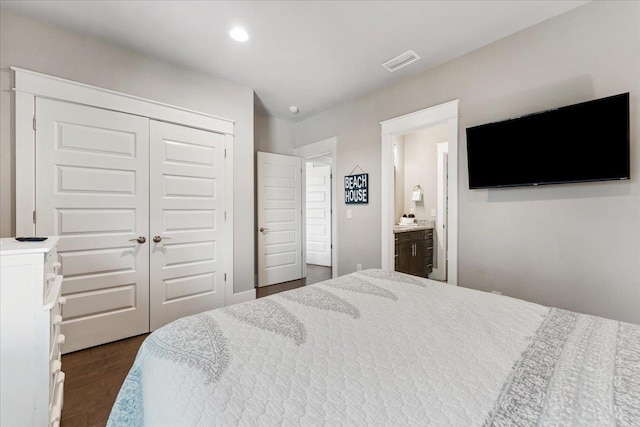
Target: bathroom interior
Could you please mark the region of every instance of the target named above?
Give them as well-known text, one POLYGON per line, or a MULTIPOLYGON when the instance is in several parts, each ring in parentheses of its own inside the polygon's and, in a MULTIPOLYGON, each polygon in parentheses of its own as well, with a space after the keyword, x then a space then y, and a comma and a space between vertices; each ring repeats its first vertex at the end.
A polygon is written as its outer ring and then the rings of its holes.
POLYGON ((446 228, 448 127, 445 122, 418 131, 394 137, 394 208, 395 270, 409 274, 446 282, 447 244, 446 228))

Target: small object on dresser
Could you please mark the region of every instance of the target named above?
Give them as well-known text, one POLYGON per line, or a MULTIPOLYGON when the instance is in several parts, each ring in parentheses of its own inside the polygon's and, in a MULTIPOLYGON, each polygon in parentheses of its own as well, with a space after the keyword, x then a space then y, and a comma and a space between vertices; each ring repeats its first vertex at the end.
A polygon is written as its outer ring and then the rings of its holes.
POLYGON ((15 240, 22 242, 39 242, 44 241, 48 239, 48 237, 16 237, 15 240))

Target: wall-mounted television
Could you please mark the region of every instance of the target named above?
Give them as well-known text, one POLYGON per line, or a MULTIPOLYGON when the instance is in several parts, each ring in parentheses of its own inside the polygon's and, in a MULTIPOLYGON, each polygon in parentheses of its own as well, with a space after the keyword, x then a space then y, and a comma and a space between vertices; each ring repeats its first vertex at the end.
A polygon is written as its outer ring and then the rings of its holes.
POLYGON ((493 123, 466 128, 469 181, 469 188, 474 189, 615 180, 630 179, 630 134, 629 93, 617 95, 493 123))

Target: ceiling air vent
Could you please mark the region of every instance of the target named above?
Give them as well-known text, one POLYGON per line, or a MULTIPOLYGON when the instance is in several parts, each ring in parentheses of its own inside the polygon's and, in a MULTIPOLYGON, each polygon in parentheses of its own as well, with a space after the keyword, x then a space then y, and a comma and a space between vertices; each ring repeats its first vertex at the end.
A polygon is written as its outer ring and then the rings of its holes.
POLYGON ((391 72, 395 71, 420 59, 420 56, 412 50, 408 50, 408 51, 397 56, 383 63, 382 66, 386 69, 391 72))

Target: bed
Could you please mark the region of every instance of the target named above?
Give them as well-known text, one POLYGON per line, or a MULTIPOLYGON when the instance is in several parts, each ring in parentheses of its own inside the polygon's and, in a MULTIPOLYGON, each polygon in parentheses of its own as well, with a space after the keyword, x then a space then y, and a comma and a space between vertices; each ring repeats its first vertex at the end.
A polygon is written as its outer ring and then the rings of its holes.
POLYGON ((537 425, 640 426, 640 326, 548 307, 498 295, 448 285, 395 272, 366 270, 257 300, 182 318, 157 330, 145 340, 120 391, 109 418, 108 426, 317 425, 433 425, 442 426, 537 425))

